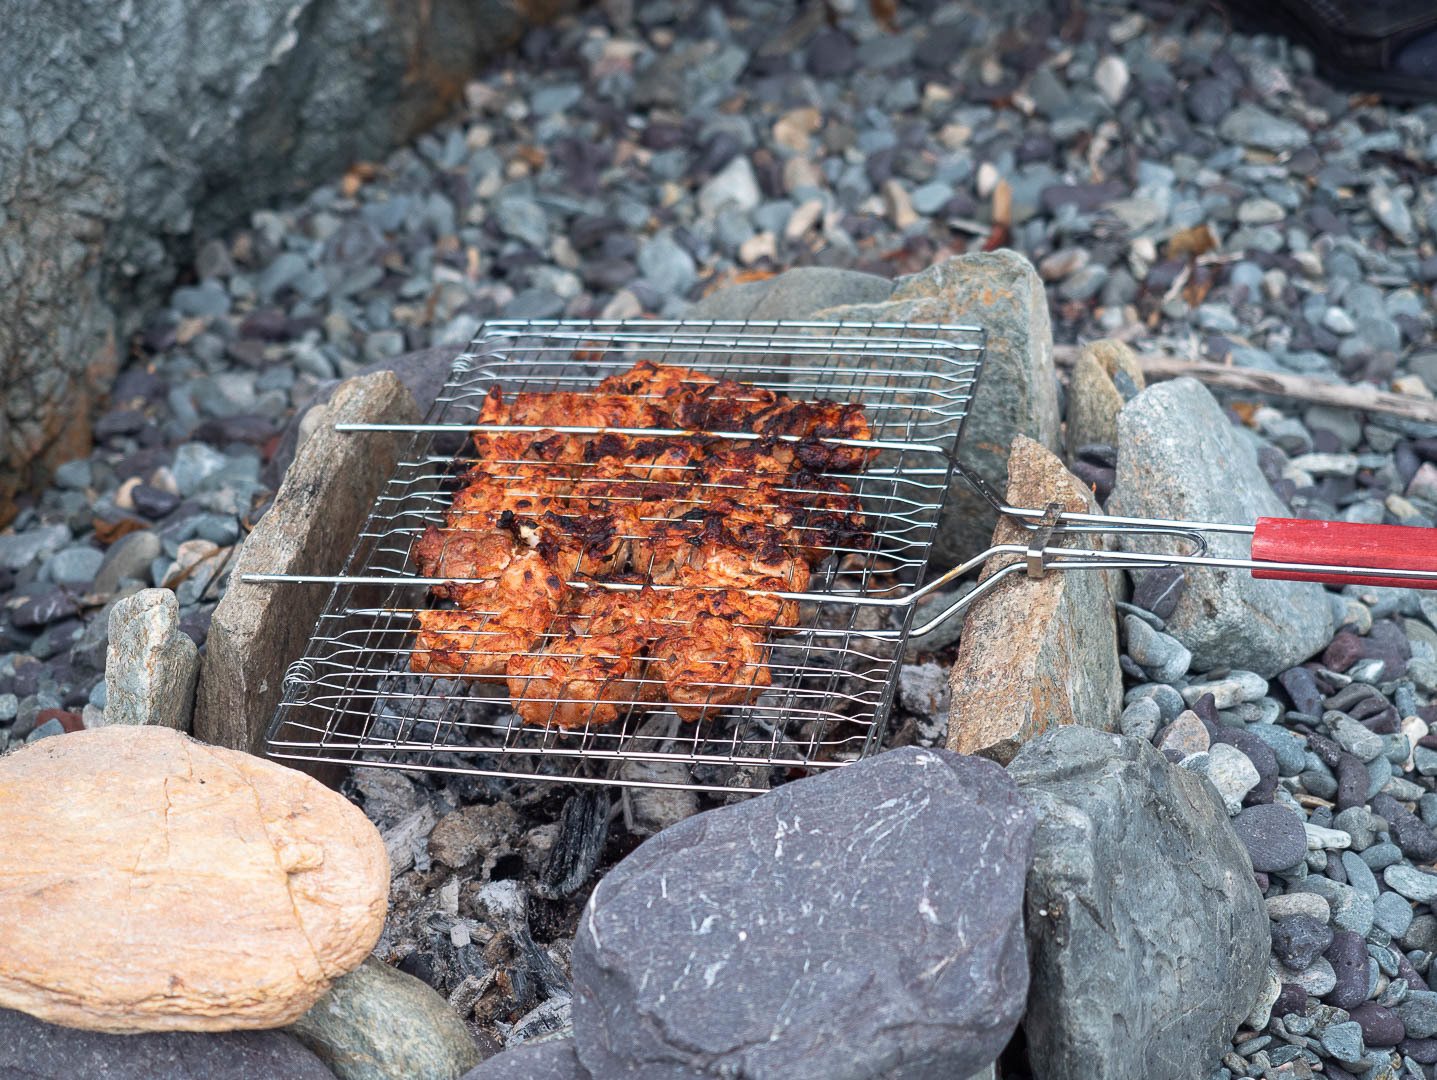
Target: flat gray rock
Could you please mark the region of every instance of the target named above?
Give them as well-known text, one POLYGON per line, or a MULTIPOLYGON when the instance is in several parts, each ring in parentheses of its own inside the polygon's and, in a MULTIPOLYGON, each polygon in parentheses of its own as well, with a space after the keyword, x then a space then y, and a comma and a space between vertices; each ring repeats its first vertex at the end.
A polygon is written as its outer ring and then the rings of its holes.
POLYGON ((169 589, 146 589, 116 602, 110 610, 105 674, 106 690, 105 716, 108 724, 155 724, 188 733, 191 725, 196 684, 200 663, 195 642, 181 630, 177 595, 169 589))
POLYGON ((16 1011, 0 1009, 0 1077, 32 1080, 192 1080, 202 1077, 206 1080, 333 1080, 333 1073, 291 1035, 275 1030, 208 1033, 182 1032, 112 1035, 50 1024, 16 1011))
MULTIPOLYGON (((1043 284, 1029 261, 1017 252, 1008 250, 952 256, 921 272, 895 280, 891 296, 884 300, 816 311, 814 318, 892 322, 944 323, 983 327, 988 332, 984 366, 971 404, 958 453, 959 461, 1001 491, 1007 472, 1007 457, 1015 436, 1024 435, 1057 453, 1060 427, 1050 321, 1043 284)), ((986 548, 998 517, 989 504, 956 475, 949 491, 934 548, 934 559, 943 564, 955 564, 986 548)))
POLYGON ((379 431, 359 440, 332 428, 339 422, 415 422, 419 417, 411 394, 392 372, 380 371, 346 380, 337 390, 297 454, 269 510, 246 539, 231 571, 230 585, 213 614, 196 697, 194 731, 202 741, 261 754, 266 728, 281 698, 286 667, 301 656, 326 598, 324 589, 294 589, 243 581, 245 573, 331 574, 338 572, 377 496, 392 471, 405 436, 379 431), (314 515, 312 506, 325 505, 326 514, 314 515))
POLYGON ((680 822, 642 844, 600 882, 583 914, 574 947, 574 1027, 579 1058, 597 1080, 623 1076, 639 1080, 726 1075, 758 1080, 829 1077, 851 1080, 951 1080, 973 1074, 996 1057, 1016 1026, 1029 983, 1021 920, 1022 877, 1028 862, 1032 814, 996 764, 943 751, 905 748, 680 822))
MULTIPOLYGON (((1240 438, 1209 391, 1194 379, 1182 378, 1153 385, 1128 403, 1118 415, 1119 442, 1116 486, 1107 508, 1114 515, 1251 523, 1259 516, 1284 517, 1290 514, 1261 473, 1250 444, 1240 438)), ((1254 579, 1245 569, 1185 568, 1186 587, 1166 623, 1166 631, 1191 651, 1194 671, 1235 666, 1269 677, 1302 662, 1326 646, 1332 635, 1332 616, 1324 588, 1317 583, 1254 579)), ((1123 549, 1189 554, 1190 546, 1176 539, 1143 535, 1118 538, 1123 549)), ((1250 553, 1246 536, 1209 536, 1209 555, 1246 559, 1250 553)))
POLYGON ((1026 930, 1033 975, 1024 1026, 1037 1080, 1116 1080, 1133 1077, 1201 1077, 1228 1048, 1231 1036, 1256 1002, 1270 951, 1269 920, 1246 853, 1206 780, 1170 764, 1146 741, 1079 727, 1061 727, 1026 744, 1007 770, 1037 813, 1033 860, 1027 883, 1026 930))
POLYGON ((572 1037, 530 1044, 526 1043, 491 1057, 463 1075, 459 1080, 588 1080, 589 1074, 582 1066, 575 1051, 572 1037))

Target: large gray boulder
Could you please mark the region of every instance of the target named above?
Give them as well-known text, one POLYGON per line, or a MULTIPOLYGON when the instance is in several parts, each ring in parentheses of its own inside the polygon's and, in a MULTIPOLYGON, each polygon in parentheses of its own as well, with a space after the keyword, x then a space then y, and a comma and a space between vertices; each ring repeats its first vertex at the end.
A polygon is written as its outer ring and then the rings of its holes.
MULTIPOLYGON (((1260 471, 1252 445, 1240 437, 1208 389, 1190 377, 1154 384, 1126 404, 1118 415, 1118 462, 1115 489, 1106 509, 1114 515, 1250 523, 1260 516, 1288 516, 1288 511, 1260 471)), ((1254 579, 1246 569, 1184 567, 1185 589, 1167 621, 1166 631, 1192 652, 1192 669, 1201 673, 1219 667, 1242 668, 1268 678, 1305 660, 1326 646, 1333 631, 1331 609, 1320 583, 1254 579)), ((1124 550, 1190 554, 1190 545, 1175 538, 1118 535, 1124 550)), ((1215 534, 1209 537, 1209 555, 1247 559, 1251 543, 1246 536, 1215 534)), ((1144 571, 1133 574, 1141 583, 1144 571)))
POLYGON ((1269 920, 1246 853, 1210 783, 1192 771, 1170 764, 1146 740, 1067 726, 1038 737, 1020 750, 1007 769, 1038 816, 1026 900, 1026 933, 1033 972, 1024 1027, 1036 1080, 1171 1080, 1206 1077, 1255 1003, 1265 974, 1270 947, 1269 920))
POLYGON ((0 1077, 30 1080, 148 1080, 271 1080, 277 1076, 293 1080, 333 1080, 333 1075, 321 1061, 290 1035, 274 1030, 209 1033, 177 1032, 114 1035, 49 1024, 17 1011, 0 1009, 0 1077))
POLYGON ((574 1030, 578 1057, 596 1079, 666 1080, 703 1075, 769 1080, 821 1077, 831 1080, 945 1080, 969 1076, 997 1057, 1017 1024, 1029 982, 1020 915, 1032 815, 1000 767, 990 761, 907 747, 812 779, 795 782, 756 799, 686 819, 646 841, 599 882, 581 919, 574 946, 574 1030))
POLYGON ((132 326, 125 316, 171 283, 198 239, 217 232, 248 210, 294 196, 353 161, 379 156, 447 114, 482 58, 514 42, 526 24, 570 5, 566 0, 435 0, 421 5, 372 0, 172 0, 119 6, 102 0, 6 4, 0 82, 0 292, 9 299, 0 339, 0 525, 13 516, 16 491, 43 483, 54 463, 89 452, 85 414, 103 398, 117 369, 117 345, 132 326))
MULTIPOLYGON (((1009 450, 1016 435, 1024 435, 1051 451, 1059 451, 1060 421, 1048 307, 1042 281, 1026 258, 1012 250, 952 256, 919 273, 897 279, 889 297, 881 302, 854 303, 815 311, 813 318, 894 322, 945 323, 982 327, 987 333, 984 366, 969 411, 958 452, 959 461, 1000 490, 1005 482, 1009 450)), ((989 504, 957 476, 949 491, 933 550, 935 560, 946 565, 960 562, 987 547, 998 517, 989 504)))

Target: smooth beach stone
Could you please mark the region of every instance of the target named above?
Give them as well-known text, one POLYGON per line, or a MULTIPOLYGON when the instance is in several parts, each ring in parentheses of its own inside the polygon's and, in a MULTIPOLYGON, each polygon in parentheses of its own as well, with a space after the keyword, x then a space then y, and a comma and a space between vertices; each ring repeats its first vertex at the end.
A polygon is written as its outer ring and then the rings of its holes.
POLYGON ((0 1004, 55 1023, 105 1032, 207 1031, 278 1027, 299 1017, 329 988, 331 980, 359 965, 375 945, 384 922, 388 891, 388 857, 379 833, 358 808, 305 774, 242 753, 203 745, 170 728, 123 725, 43 739, 0 760, 0 979, 0 1004))

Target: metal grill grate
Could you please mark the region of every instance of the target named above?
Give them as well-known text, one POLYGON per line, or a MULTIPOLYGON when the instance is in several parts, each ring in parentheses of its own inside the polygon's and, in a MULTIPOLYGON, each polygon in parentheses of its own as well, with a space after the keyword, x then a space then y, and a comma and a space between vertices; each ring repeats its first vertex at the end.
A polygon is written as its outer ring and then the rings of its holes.
MULTIPOLYGON (((877 746, 892 700, 912 605, 890 606, 920 586, 953 468, 956 447, 982 361, 984 338, 979 328, 950 325, 793 322, 671 322, 647 321, 499 321, 484 326, 422 423, 382 492, 341 574, 317 580, 335 585, 304 656, 288 669, 283 700, 268 730, 271 757, 481 775, 724 790, 743 784, 736 771, 776 768, 806 771, 855 761, 877 746), (627 705, 615 722, 564 728, 521 723, 503 680, 415 674, 409 666, 418 610, 435 606, 413 564, 413 545, 429 526, 443 524, 485 398, 495 384, 505 393, 585 391, 644 359, 807 399, 862 404, 878 454, 862 472, 834 473, 855 492, 871 530, 871 543, 835 543, 822 551, 804 592, 779 594, 797 601, 798 618, 769 634, 767 667, 773 684, 747 701, 684 723, 659 700, 627 705), (655 780, 641 763, 678 762, 688 766, 687 780, 655 780)), ((388 425, 350 425, 354 438, 388 425)))

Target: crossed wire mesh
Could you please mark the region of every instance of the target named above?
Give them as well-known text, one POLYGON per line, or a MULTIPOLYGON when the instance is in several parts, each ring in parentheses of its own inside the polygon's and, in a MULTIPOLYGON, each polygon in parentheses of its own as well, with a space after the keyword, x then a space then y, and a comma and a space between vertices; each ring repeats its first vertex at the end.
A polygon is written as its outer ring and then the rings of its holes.
POLYGON ((985 345, 981 328, 946 324, 527 320, 487 322, 464 354, 377 499, 341 575, 364 581, 336 583, 303 656, 288 669, 283 700, 268 731, 268 753, 277 758, 502 777, 515 776, 591 783, 729 790, 735 769, 788 768, 796 775, 857 760, 876 747, 888 715, 913 609, 869 606, 873 599, 902 597, 922 583, 985 345), (412 546, 430 525, 443 526, 461 471, 474 460, 469 435, 491 386, 501 386, 505 399, 522 392, 584 391, 646 359, 776 391, 798 399, 861 403, 879 453, 862 472, 833 473, 857 495, 872 536, 828 546, 815 563, 794 624, 775 627, 767 639, 768 688, 753 687, 746 700, 682 723, 663 699, 627 702, 613 722, 597 723, 592 715, 578 727, 520 722, 503 678, 421 675, 409 670, 419 610, 435 606, 413 565, 412 546), (642 765, 667 761, 688 766, 686 778, 642 765), (864 632, 895 629, 897 645, 864 632))

